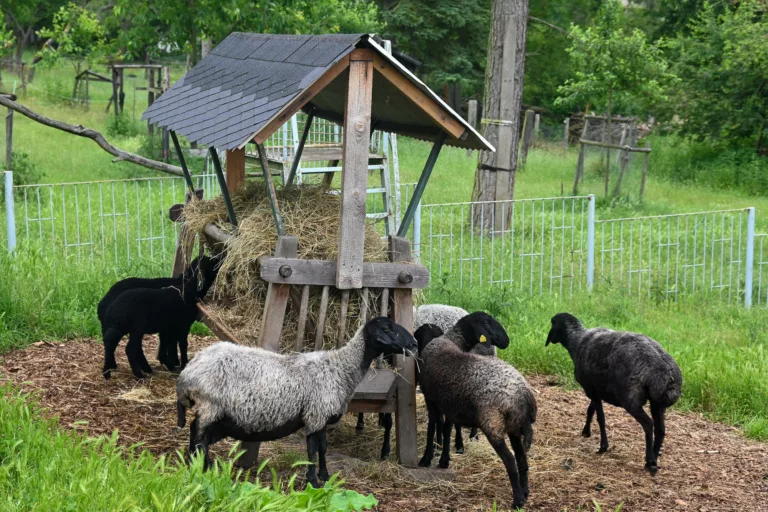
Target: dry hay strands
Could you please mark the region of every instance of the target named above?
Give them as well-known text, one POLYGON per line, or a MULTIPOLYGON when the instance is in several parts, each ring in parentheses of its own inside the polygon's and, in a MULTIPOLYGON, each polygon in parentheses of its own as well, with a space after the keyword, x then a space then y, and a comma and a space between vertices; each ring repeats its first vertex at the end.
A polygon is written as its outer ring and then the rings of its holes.
MULTIPOLYGON (((224 244, 225 256, 220 268, 210 307, 215 318, 229 327, 242 343, 257 344, 268 284, 260 279, 258 264, 259 257, 273 254, 277 241, 277 234, 266 190, 262 183, 251 182, 232 195, 232 201, 238 220, 237 232, 227 221, 226 207, 221 197, 204 201, 192 201, 185 206, 181 219, 186 225, 181 243, 193 245, 195 236, 202 234, 206 224, 213 223, 226 232, 233 234, 224 244)), ((337 257, 341 198, 325 187, 302 186, 278 191, 278 201, 287 234, 296 235, 299 241, 297 258, 334 261, 337 257)), ((325 348, 335 347, 338 334, 341 292, 331 287, 323 339, 325 348)), ((367 223, 365 233, 365 261, 386 261, 386 245, 374 223, 367 223)), ((290 350, 295 347, 295 340, 298 323, 298 305, 289 301, 280 350, 290 350)), ((362 300, 358 293, 353 293, 350 299, 346 325, 347 339, 351 338, 358 327, 362 300)), ((322 287, 312 286, 310 291, 308 327, 316 325, 322 287)), ((305 347, 313 346, 315 330, 308 328, 305 335, 305 347)), ((369 295, 369 303, 373 304, 375 297, 373 293, 369 295)))

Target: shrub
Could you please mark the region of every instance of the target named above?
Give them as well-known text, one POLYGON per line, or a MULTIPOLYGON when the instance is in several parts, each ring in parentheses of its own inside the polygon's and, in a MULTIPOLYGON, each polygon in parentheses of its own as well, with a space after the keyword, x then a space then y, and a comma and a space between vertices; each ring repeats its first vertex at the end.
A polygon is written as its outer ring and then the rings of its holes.
POLYGON ((139 135, 143 131, 141 123, 123 112, 117 116, 110 116, 107 122, 106 131, 107 135, 111 137, 133 137, 139 135))

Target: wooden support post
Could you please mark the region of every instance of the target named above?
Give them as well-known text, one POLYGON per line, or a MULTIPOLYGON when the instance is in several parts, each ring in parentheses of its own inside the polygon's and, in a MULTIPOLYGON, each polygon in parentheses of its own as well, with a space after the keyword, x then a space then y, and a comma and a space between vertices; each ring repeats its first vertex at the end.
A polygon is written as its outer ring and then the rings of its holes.
POLYGON ((568 149, 569 147, 570 129, 570 118, 566 118, 564 121, 564 151, 567 156, 568 149))
POLYGON ((182 151, 177 137, 174 131, 170 131, 170 135, 173 141, 174 146, 184 175, 185 181, 190 192, 194 192, 194 185, 190 174, 182 151))
POLYGON ((650 142, 646 142, 646 147, 648 150, 645 155, 644 165, 642 173, 641 181, 641 185, 640 189, 639 196, 640 201, 642 201, 645 190, 647 174, 650 152, 650 142))
POLYGON ((366 197, 368 173, 369 140, 371 123, 373 72, 373 51, 366 49, 356 49, 350 55, 349 79, 345 109, 343 155, 342 186, 336 284, 337 289, 362 288, 362 279, 366 213, 366 197))
POLYGON ((229 192, 233 192, 245 184, 245 148, 226 150, 226 184, 229 192))
MULTIPOLYGON (((477 100, 473 99, 468 101, 468 106, 467 121, 473 128, 477 128, 478 104, 477 100)), ((472 154, 472 150, 467 149, 467 156, 470 156, 472 154)))
POLYGON ((317 351, 323 349, 323 336, 328 304, 329 298, 329 286, 324 286, 322 290, 320 306, 319 305, 318 318, 316 328, 314 344, 314 350, 317 351))
POLYGON ((297 352, 303 352, 304 339, 306 328, 308 313, 308 309, 309 293, 310 289, 309 285, 303 285, 301 294, 298 324, 295 351, 297 352))
MULTIPOLYGON (((162 155, 163 161, 168 162, 170 157, 169 144, 169 136, 167 128, 163 128, 162 139, 162 150, 161 148, 162 155)), ((170 66, 164 66, 162 70, 162 90, 163 92, 167 91, 170 87, 170 66)))
MULTIPOLYGON (((148 78, 148 89, 147 93, 148 95, 148 107, 152 105, 155 99, 154 87, 155 85, 154 81, 155 73, 155 69, 149 69, 148 78)), ((151 138, 154 133, 154 127, 151 122, 148 121, 148 133, 151 138)))
POLYGON ((282 218, 279 210, 279 206, 269 164, 267 157, 266 151, 262 143, 257 143, 256 145, 267 189, 268 197, 273 215, 273 217, 278 235, 283 236, 285 232, 282 218))
POLYGON ((297 172, 300 165, 301 158, 306 140, 308 136, 314 117, 314 108, 308 115, 305 124, 305 126, 295 153, 287 179, 284 185, 286 187, 290 187, 293 183, 296 177, 297 172))
MULTIPOLYGON (((417 462, 417 438, 415 382, 415 366, 413 358, 397 355, 394 360, 398 371, 397 388, 396 421, 396 432, 397 454, 401 465, 408 466, 415 466, 417 462)), ((393 289, 394 298, 393 320, 413 333, 413 303, 412 290, 399 288, 393 289)), ((405 238, 390 236, 388 240, 389 248, 389 260, 393 262, 411 261, 410 242, 405 238)))
POLYGON ((536 113, 534 119, 533 141, 537 141, 539 139, 540 133, 540 117, 541 117, 539 113, 536 113))
POLYGON ((350 290, 343 290, 342 293, 340 305, 340 312, 337 341, 337 348, 340 348, 346 344, 346 332, 347 316, 350 297, 350 290))
POLYGON ((620 192, 621 185, 625 174, 627 165, 629 161, 629 151, 620 151, 619 154, 621 158, 620 161, 620 168, 619 173, 616 184, 613 193, 612 207, 618 199, 620 192))
POLYGON ((124 69, 120 68, 119 71, 119 113, 121 114, 124 110, 125 93, 124 92, 124 69))
POLYGON ((406 235, 421 200, 427 184, 438 157, 441 149, 447 136, 445 132, 441 132, 434 144, 409 203, 404 216, 397 233, 398 238, 406 235))
POLYGON ((520 166, 521 170, 524 169, 527 161, 528 152, 533 139, 535 124, 535 112, 531 110, 526 110, 525 115, 522 133, 522 142, 520 154, 520 166))
POLYGON ((572 195, 577 197, 578 193, 578 185, 579 181, 582 177, 584 167, 584 163, 585 151, 584 144, 579 144, 580 149, 577 164, 575 175, 572 195))
POLYGON ((6 141, 5 170, 13 170, 12 158, 13 150, 13 119, 14 111, 9 108, 6 115, 6 141))
MULTIPOLYGON (((627 135, 628 135, 627 131, 628 131, 625 125, 622 130, 620 139, 619 146, 624 146, 626 143, 627 135)), ((620 150, 617 154, 615 164, 620 165, 623 157, 625 156, 623 151, 620 150)))
MULTIPOLYGON (((263 348, 274 351, 278 351, 283 325, 286 307, 290 291, 290 285, 269 283, 261 325, 259 345, 263 348)), ((274 256, 279 257, 296 257, 298 245, 298 239, 294 236, 279 236, 274 256)))

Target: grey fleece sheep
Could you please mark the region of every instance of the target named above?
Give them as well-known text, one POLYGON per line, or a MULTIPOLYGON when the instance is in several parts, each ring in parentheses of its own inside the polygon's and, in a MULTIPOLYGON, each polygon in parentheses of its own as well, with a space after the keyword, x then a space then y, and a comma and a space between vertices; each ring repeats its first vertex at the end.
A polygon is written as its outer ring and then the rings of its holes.
POLYGON ((599 453, 608 451, 608 446, 602 402, 625 408, 644 428, 646 444, 645 467, 653 476, 658 471, 657 461, 665 435, 664 410, 673 405, 681 396, 682 374, 675 360, 654 340, 642 334, 616 331, 603 328, 586 329, 576 317, 567 313, 561 313, 553 316, 546 344, 560 343, 567 349, 574 363, 575 377, 590 400, 587 412, 586 424, 581 435, 590 438, 592 417, 596 411, 601 437, 599 453), (642 409, 649 400, 652 418, 642 409))
MULTIPOLYGON (((449 445, 452 423, 480 428, 504 464, 513 490, 512 508, 521 507, 528 497, 528 474, 527 451, 532 441, 532 424, 536 421, 537 407, 533 391, 519 372, 509 364, 499 359, 480 356, 462 351, 458 344, 461 340, 469 346, 478 343, 493 343, 503 350, 510 342, 502 326, 488 314, 477 312, 462 318, 451 330, 419 347, 422 361, 419 382, 427 403, 429 418, 426 451, 418 465, 428 468, 434 455, 434 435, 437 414, 443 413, 445 417, 443 432, 445 445, 449 445), (505 442, 508 436, 514 452, 514 457, 505 442)), ((447 468, 450 461, 450 450, 443 449, 439 463, 440 468, 447 468)))
POLYGON ((416 350, 416 341, 407 330, 385 317, 377 317, 365 324, 345 346, 337 350, 284 355, 258 348, 246 347, 224 342, 215 344, 197 355, 181 373, 177 382, 178 426, 184 427, 186 408, 196 407, 195 419, 190 426, 190 453, 196 449, 205 453, 205 467, 209 467, 208 446, 224 438, 229 437, 254 444, 257 454, 259 443, 283 438, 301 429, 306 434, 308 458, 307 482, 319 488, 314 460, 319 453, 319 478, 328 480, 325 456, 327 447, 326 426, 337 422, 345 412, 355 389, 362 380, 376 356, 416 350))

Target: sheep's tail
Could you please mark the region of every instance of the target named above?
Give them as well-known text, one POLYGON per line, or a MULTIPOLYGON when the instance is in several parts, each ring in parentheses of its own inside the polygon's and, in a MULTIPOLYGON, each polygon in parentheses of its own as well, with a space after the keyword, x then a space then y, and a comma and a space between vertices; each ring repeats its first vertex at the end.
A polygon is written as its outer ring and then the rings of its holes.
POLYGON ((670 407, 676 403, 681 396, 682 382, 682 374, 677 366, 669 366, 663 374, 657 374, 653 380, 648 384, 648 394, 651 400, 663 407, 670 407))

